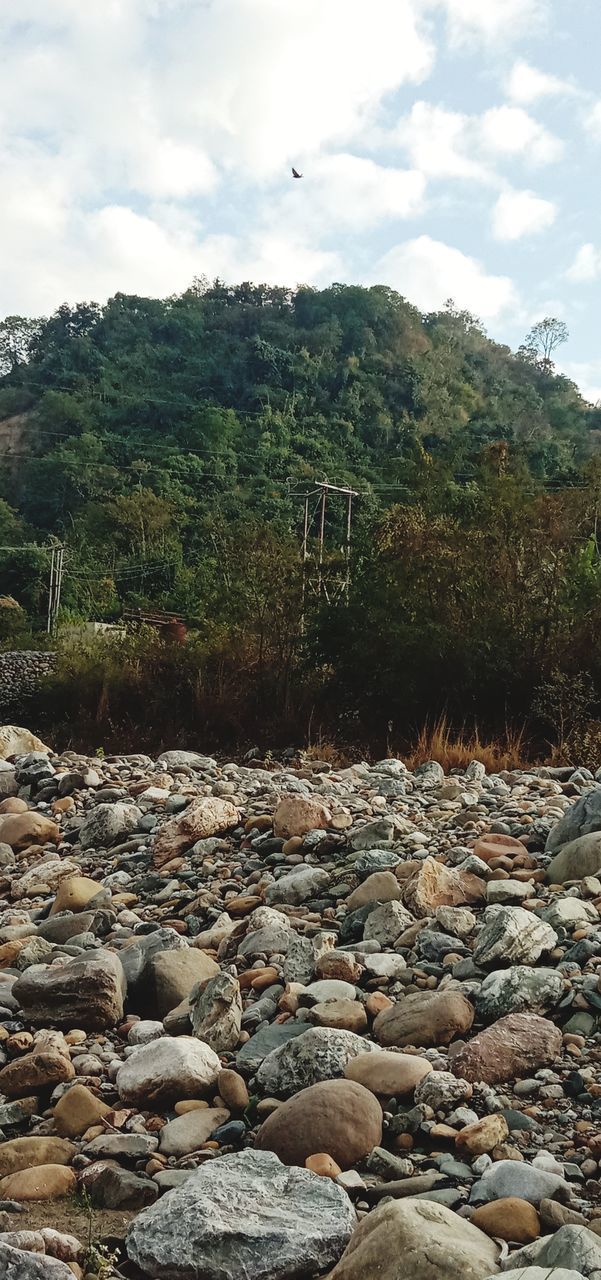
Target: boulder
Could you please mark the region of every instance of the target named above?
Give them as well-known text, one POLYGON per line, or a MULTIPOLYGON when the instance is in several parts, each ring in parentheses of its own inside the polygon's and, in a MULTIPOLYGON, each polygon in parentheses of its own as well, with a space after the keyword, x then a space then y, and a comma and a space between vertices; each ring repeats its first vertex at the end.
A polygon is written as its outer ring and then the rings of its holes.
POLYGON ((535 968, 524 966, 513 966, 507 969, 497 970, 487 975, 476 997, 476 1011, 478 1019, 485 1023, 491 1023, 508 1014, 525 1012, 541 1014, 554 1007, 562 998, 564 991, 564 980, 561 974, 550 968, 535 968))
POLYGON ((3 1280, 73 1280, 73 1271, 69 1266, 61 1261, 51 1257, 14 1248, 0 1240, 0 1272, 3 1280))
POLYGON ((35 844, 57 843, 60 837, 60 832, 58 826, 41 812, 31 810, 24 813, 7 814, 0 817, 0 841, 8 845, 14 850, 19 850, 35 844))
POLYGON ((62 1198, 73 1193, 77 1185, 77 1179, 73 1170, 62 1165, 47 1164, 13 1173, 0 1179, 0 1198, 19 1201, 44 1201, 62 1198))
MULTIPOLYGON (((601 786, 597 785, 589 789, 571 806, 567 810, 551 830, 548 836, 545 847, 548 854, 554 854, 579 838, 601 830, 601 786)), ((593 871, 586 874, 595 874, 593 871)))
POLYGON ((242 1012, 242 1004, 239 981, 232 974, 217 972, 191 1002, 191 1022, 194 1036, 203 1041, 219 1054, 228 1052, 236 1048, 240 1036, 242 1012))
POLYGON ((158 758, 157 763, 164 769, 168 771, 181 769, 186 770, 197 770, 205 772, 212 772, 216 767, 216 759, 196 752, 174 749, 162 753, 158 758))
POLYGON ((189 1111, 168 1122, 160 1131, 159 1149, 164 1156, 180 1158, 197 1150, 210 1139, 215 1130, 228 1121, 230 1117, 229 1111, 222 1108, 208 1107, 189 1111))
POLYGON ((78 913, 84 911, 92 900, 96 898, 110 903, 111 897, 110 891, 106 890, 103 885, 87 877, 75 875, 67 877, 61 880, 55 899, 50 911, 50 917, 65 911, 78 913))
POLYGON ((569 881, 579 881, 589 876, 597 876, 601 868, 601 830, 596 830, 587 834, 581 835, 565 844, 553 858, 546 872, 546 879, 553 884, 563 884, 569 881))
POLYGON ((432 1073, 432 1066, 427 1059, 414 1055, 381 1051, 379 1054, 365 1053, 350 1060, 345 1067, 344 1074, 345 1078, 359 1083, 380 1098, 402 1097, 412 1093, 425 1076, 432 1073))
MULTIPOLYGON (((349 1031, 317 1027, 306 1031, 266 1056, 257 1071, 257 1083, 265 1093, 278 1098, 287 1098, 316 1083, 341 1077, 347 1064, 351 1058, 370 1051, 369 1042, 349 1031)), ((371 1051, 377 1051, 377 1045, 371 1045, 371 1051)))
POLYGON ((135 936, 120 950, 119 954, 127 985, 128 1000, 137 1013, 146 1013, 148 1008, 152 1008, 155 1002, 155 988, 154 981, 150 982, 152 958, 158 953, 176 950, 188 950, 188 942, 172 928, 159 928, 150 934, 135 936))
POLYGON ((415 1198, 385 1203, 363 1219, 353 1235, 350 1244, 339 1263, 330 1274, 328 1280, 408 1280, 472 1280, 483 1280, 499 1273, 499 1248, 488 1236, 441 1204, 415 1198))
POLYGON ((473 847, 473 854, 482 861, 487 863, 494 859, 504 856, 512 859, 519 855, 523 855, 525 846, 521 841, 505 834, 489 832, 477 839, 473 847))
POLYGON ((154 993, 153 1012, 158 1018, 163 1018, 186 998, 197 984, 203 986, 220 972, 218 964, 200 950, 188 946, 172 950, 158 951, 149 959, 149 980, 154 993))
POLYGON ((483 1081, 489 1084, 500 1083, 528 1075, 542 1067, 552 1065, 562 1053, 562 1031, 548 1020, 537 1015, 515 1013, 500 1019, 463 1046, 452 1056, 451 1067, 455 1075, 469 1081, 483 1081))
POLYGON ((372 902, 384 903, 389 901, 400 900, 401 896, 401 889, 398 879, 391 871, 380 871, 372 874, 350 894, 346 901, 348 910, 352 912, 372 902))
POLYGON ((309 1156, 318 1152, 326 1153, 343 1169, 347 1169, 365 1157, 382 1139, 382 1108, 373 1093, 354 1081, 342 1080, 329 1080, 302 1090, 275 1110, 265 1121, 257 1134, 256 1145, 258 1149, 272 1151, 286 1164, 303 1166, 309 1156))
POLYGON ((76 1152, 76 1146, 60 1137, 31 1136, 14 1139, 0 1144, 0 1177, 4 1177, 22 1170, 48 1164, 59 1165, 69 1165, 76 1152))
POLYGON ((536 962, 543 952, 552 950, 557 943, 557 934, 549 925, 524 908, 512 906, 496 906, 488 909, 485 914, 486 923, 477 938, 473 954, 474 964, 483 967, 491 967, 498 963, 509 964, 530 964, 536 962))
POLYGON ((34 966, 26 971, 13 987, 13 996, 18 1000, 27 1020, 36 1026, 76 1027, 93 1030, 105 1030, 115 1025, 122 1019, 125 984, 124 974, 118 956, 112 951, 101 949, 58 965, 34 966))
POLYGON ((11 725, 2 725, 0 729, 0 759, 4 760, 25 755, 31 752, 38 752, 48 755, 52 751, 42 741, 28 730, 19 726, 11 725))
POLYGON ((159 831, 156 837, 154 847, 154 863, 158 868, 177 857, 192 846, 196 841, 226 832, 236 826, 239 820, 239 810, 228 800, 212 796, 196 799, 184 810, 165 824, 159 831))
POLYGON ((299 905, 311 898, 321 897, 327 890, 330 880, 329 874, 319 868, 308 866, 298 868, 274 881, 268 888, 265 894, 265 901, 269 904, 278 904, 299 905))
POLYGON ((520 1244, 527 1244, 537 1239, 541 1233, 541 1226, 538 1214, 533 1205, 514 1196, 509 1196, 479 1207, 473 1212, 470 1222, 492 1238, 520 1244))
POLYGON ((113 803, 101 803, 95 806, 84 820, 79 831, 79 845, 83 850, 101 848, 109 848, 138 828, 142 815, 140 811, 135 805, 117 801, 113 803))
POLYGON ((493 1113, 471 1124, 466 1125, 459 1133, 456 1140, 456 1146, 460 1155, 474 1159, 481 1155, 492 1151, 496 1147, 507 1140, 509 1136, 509 1129, 504 1115, 493 1113))
POLYGON ((321 1178, 307 1170, 287 1167, 268 1151, 248 1151, 226 1156, 191 1173, 182 1186, 141 1212, 128 1227, 126 1245, 129 1258, 145 1275, 157 1280, 168 1275, 171 1280, 263 1280, 294 1280, 319 1272, 337 1261, 349 1239, 356 1218, 348 1195, 329 1178, 321 1178))
POLYGON ((507 1159, 494 1162, 486 1170, 478 1182, 473 1185, 470 1194, 470 1204, 490 1203, 511 1196, 515 1196, 536 1206, 544 1199, 559 1198, 567 1202, 571 1197, 571 1189, 564 1179, 558 1175, 536 1167, 526 1162, 507 1159))
POLYGON ((414 918, 400 901, 391 900, 373 909, 366 918, 363 936, 365 940, 377 941, 382 947, 393 946, 403 932, 416 922, 414 918))
POLYGON ((372 1029, 380 1045, 401 1047, 412 1045, 425 1048, 448 1044, 457 1037, 465 1035, 471 1028, 474 1018, 474 1008, 461 992, 451 991, 423 991, 410 994, 377 1015, 372 1029))
POLYGON ((274 814, 273 825, 274 835, 279 838, 288 839, 294 836, 304 836, 308 831, 327 828, 332 820, 332 815, 325 801, 320 797, 314 795, 310 797, 293 793, 281 797, 274 814))
MULTIPOLYGON (((209 1090, 216 1080, 221 1067, 220 1060, 210 1047, 195 1038, 183 1036, 175 1038, 166 1036, 139 1047, 124 1061, 117 1073, 116 1085, 120 1098, 126 1105, 157 1106, 188 1098, 196 1098, 209 1090)), ((0 1072, 0 1089, 2 1086, 2 1072, 0 1072)))
POLYGON ((415 917, 422 918, 433 915, 439 907, 469 905, 485 900, 486 888, 483 879, 468 872, 446 866, 429 856, 420 865, 414 875, 409 878, 403 892, 403 901, 415 917))
POLYGON ((9 1097, 20 1098, 73 1079, 76 1074, 71 1060, 56 1050, 35 1050, 14 1060, 0 1070, 0 1091, 9 1097))
POLYGON ((367 1028, 367 1016, 363 1005, 356 999, 338 999, 328 1000, 312 1007, 309 1014, 310 1021, 317 1026, 344 1030, 359 1034, 364 1032, 367 1028))
POLYGON ((111 1108, 82 1084, 76 1084, 67 1090, 56 1103, 53 1112, 54 1122, 57 1132, 62 1136, 70 1138, 78 1137, 85 1133, 87 1129, 97 1124, 110 1112, 111 1108))
POLYGON ((558 1268, 573 1270, 587 1278, 592 1277, 596 1280, 601 1272, 601 1240, 598 1235, 584 1226, 568 1224, 559 1228, 553 1235, 544 1237, 528 1245, 512 1255, 511 1263, 515 1268, 535 1266, 545 1269, 558 1268))

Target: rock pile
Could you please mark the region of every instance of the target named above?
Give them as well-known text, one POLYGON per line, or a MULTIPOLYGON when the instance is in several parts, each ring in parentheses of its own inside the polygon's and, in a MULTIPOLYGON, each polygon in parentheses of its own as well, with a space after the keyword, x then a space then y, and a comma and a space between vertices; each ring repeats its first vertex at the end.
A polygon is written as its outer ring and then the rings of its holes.
POLYGON ((543 769, 487 776, 479 762, 447 778, 434 762, 410 774, 399 759, 335 769, 315 759, 236 765, 184 750, 92 760, 67 752, 57 756, 25 730, 5 725, 0 746, 0 1271, 12 1280, 70 1280, 112 1275, 132 1280, 294 1280, 327 1275, 332 1280, 485 1280, 501 1273, 526 1280, 601 1280, 601 785, 587 770, 543 769), (97 1232, 116 1209, 123 1227, 116 1238, 113 1219, 104 1262, 75 1231, 56 1231, 55 1212, 77 1191, 93 1205, 97 1232))

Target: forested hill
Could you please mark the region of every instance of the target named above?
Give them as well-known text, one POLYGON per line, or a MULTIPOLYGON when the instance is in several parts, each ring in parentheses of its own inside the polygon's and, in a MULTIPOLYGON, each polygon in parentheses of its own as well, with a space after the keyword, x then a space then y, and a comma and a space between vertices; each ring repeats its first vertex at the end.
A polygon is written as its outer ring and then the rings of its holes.
MULTIPOLYGON (((452 308, 426 316, 390 289, 336 286, 320 291, 197 283, 181 296, 160 300, 118 294, 105 305, 64 306, 46 321, 10 317, 0 327, 1 542, 6 546, 56 536, 69 542, 71 570, 65 581, 65 604, 94 616, 116 616, 123 603, 153 602, 188 614, 202 611, 217 529, 241 518, 273 521, 294 533, 299 517, 298 492, 319 479, 351 484, 362 493, 359 518, 393 502, 411 500, 424 486, 476 486, 483 466, 495 462, 533 483, 572 483, 597 448, 601 413, 584 402, 574 384, 556 373, 543 348, 531 343, 516 354, 489 339, 473 317, 452 308)), ((27 564, 3 561, 7 584, 31 610, 36 608, 35 555, 27 564)))

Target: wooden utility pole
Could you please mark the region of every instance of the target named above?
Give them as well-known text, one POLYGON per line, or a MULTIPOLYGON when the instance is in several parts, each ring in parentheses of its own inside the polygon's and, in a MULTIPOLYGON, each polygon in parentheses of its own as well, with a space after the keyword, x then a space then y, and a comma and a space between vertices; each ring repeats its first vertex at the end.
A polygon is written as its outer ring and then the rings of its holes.
POLYGON ((54 634, 60 606, 64 563, 64 545, 56 544, 51 547, 51 558, 48 603, 47 634, 54 634))

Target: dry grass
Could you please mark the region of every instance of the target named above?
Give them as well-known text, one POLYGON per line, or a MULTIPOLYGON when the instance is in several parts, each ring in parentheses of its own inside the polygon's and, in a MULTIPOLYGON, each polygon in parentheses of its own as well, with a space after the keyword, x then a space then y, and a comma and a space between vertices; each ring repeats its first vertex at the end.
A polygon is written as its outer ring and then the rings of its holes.
POLYGON ((502 738, 485 741, 481 740, 477 726, 472 730, 453 730, 444 715, 436 721, 423 727, 408 754, 402 756, 409 769, 413 770, 416 766, 429 760, 434 760, 440 763, 446 774, 452 769, 465 769, 473 759, 483 763, 489 773, 503 770, 522 769, 532 762, 524 729, 516 730, 507 728, 502 738))

